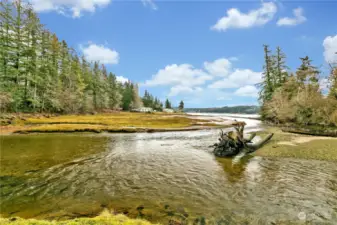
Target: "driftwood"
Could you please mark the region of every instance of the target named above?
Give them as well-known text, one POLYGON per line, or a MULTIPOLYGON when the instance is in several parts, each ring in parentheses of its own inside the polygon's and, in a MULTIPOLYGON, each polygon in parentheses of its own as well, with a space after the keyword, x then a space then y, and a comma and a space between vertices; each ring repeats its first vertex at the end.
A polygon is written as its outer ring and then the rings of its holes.
POLYGON ((247 153, 251 153, 255 151, 260 148, 272 138, 273 134, 269 134, 268 136, 257 143, 252 143, 253 138, 256 136, 256 133, 252 133, 248 138, 244 138, 244 126, 247 125, 243 122, 235 122, 234 127, 235 131, 230 131, 226 133, 225 133, 221 130, 219 141, 219 143, 214 144, 214 154, 219 157, 231 157, 237 155, 242 152, 247 153))

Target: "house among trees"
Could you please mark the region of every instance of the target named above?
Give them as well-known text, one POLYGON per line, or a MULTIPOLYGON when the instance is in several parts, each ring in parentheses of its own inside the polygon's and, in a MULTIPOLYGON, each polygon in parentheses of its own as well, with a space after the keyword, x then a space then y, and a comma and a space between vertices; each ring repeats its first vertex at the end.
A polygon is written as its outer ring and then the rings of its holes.
POLYGON ((165 108, 164 107, 163 112, 170 113, 174 113, 174 110, 169 108, 165 108))
POLYGON ((130 111, 135 112, 140 112, 145 113, 154 112, 153 108, 147 107, 141 107, 139 108, 133 109, 130 111))

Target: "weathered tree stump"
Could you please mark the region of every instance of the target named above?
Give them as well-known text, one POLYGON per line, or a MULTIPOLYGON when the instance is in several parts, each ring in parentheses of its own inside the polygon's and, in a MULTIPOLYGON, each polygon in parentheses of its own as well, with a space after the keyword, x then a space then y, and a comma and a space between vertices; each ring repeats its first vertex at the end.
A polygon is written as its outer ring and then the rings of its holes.
POLYGON ((219 157, 231 157, 237 155, 242 152, 249 153, 251 153, 255 151, 260 148, 272 138, 273 134, 269 134, 268 136, 257 143, 252 143, 252 139, 256 136, 256 133, 252 133, 248 138, 244 138, 244 132, 245 122, 236 122, 234 125, 235 131, 230 131, 226 133, 225 133, 221 130, 219 141, 218 143, 214 144, 214 154, 219 157))

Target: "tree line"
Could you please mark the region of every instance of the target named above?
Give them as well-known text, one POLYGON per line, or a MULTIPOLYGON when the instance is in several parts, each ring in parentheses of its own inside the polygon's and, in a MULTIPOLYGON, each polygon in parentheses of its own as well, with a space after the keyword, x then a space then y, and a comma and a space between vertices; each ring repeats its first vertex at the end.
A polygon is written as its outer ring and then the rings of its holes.
MULTIPOLYGON (((129 81, 124 83, 118 82, 115 74, 108 72, 104 64, 100 64, 98 61, 90 62, 83 56, 79 54, 64 41, 60 41, 56 35, 44 28, 30 4, 24 3, 20 0, 1 0, 0 5, 0 110, 7 112, 41 112, 64 113, 83 113, 119 109, 128 110, 142 106, 151 107, 159 111, 163 110, 163 105, 158 98, 155 98, 146 91, 143 99, 139 95, 138 84, 129 81)), ((166 107, 171 108, 170 101, 166 107)))
POLYGON ((276 123, 284 124, 289 123, 301 125, 312 125, 337 126, 337 62, 331 62, 330 67, 330 73, 327 80, 320 78, 321 73, 318 68, 312 64, 312 60, 307 56, 299 58, 301 63, 295 73, 290 73, 286 63, 286 56, 282 51, 280 47, 276 47, 276 51, 273 55, 268 45, 264 45, 264 56, 263 81, 259 84, 260 88, 259 99, 261 103, 261 115, 263 119, 276 123), (326 92, 325 87, 328 91, 326 92))
POLYGON ((250 106, 246 105, 248 106, 227 106, 221 107, 215 108, 217 107, 211 108, 189 108, 185 109, 185 111, 190 112, 212 113, 223 113, 248 114, 258 114, 259 112, 260 107, 258 106, 250 106))

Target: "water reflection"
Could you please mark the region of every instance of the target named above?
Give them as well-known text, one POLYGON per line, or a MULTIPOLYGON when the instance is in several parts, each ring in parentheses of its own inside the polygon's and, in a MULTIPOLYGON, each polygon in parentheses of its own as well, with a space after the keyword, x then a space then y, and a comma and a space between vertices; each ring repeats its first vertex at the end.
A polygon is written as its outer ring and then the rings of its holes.
POLYGON ((234 183, 239 181, 245 177, 245 173, 247 165, 249 165, 250 159, 253 157, 251 156, 247 156, 245 157, 240 159, 240 161, 234 163, 232 159, 224 158, 218 158, 216 159, 219 163, 223 169, 229 182, 230 182, 234 183))

